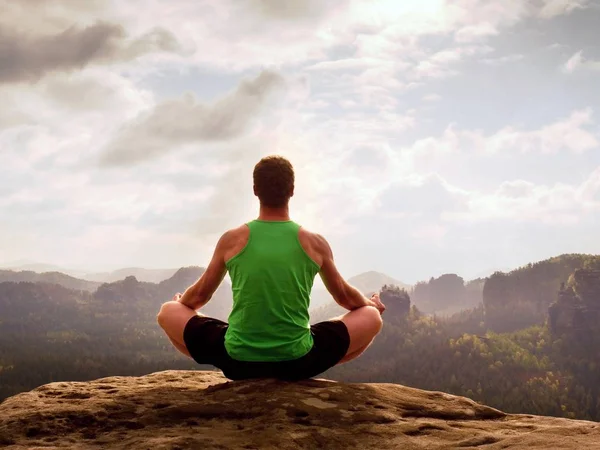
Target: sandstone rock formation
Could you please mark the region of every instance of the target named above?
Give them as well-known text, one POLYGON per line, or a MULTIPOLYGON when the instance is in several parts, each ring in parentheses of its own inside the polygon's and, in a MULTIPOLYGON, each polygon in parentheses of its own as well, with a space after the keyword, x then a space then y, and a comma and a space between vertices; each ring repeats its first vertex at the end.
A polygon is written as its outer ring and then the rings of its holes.
POLYGON ((578 331, 582 334, 597 333, 600 316, 600 270, 584 269, 578 269, 573 274, 567 287, 562 283, 557 300, 548 308, 550 328, 554 335, 574 331, 578 331))
POLYGON ((165 371, 141 377, 111 377, 88 382, 57 382, 11 397, 0 405, 0 447, 13 449, 54 448, 85 449, 113 448, 142 449, 319 449, 447 449, 451 448, 520 449, 600 449, 600 423, 523 415, 510 415, 461 397, 389 384, 349 384, 318 380, 289 383, 272 380, 229 382, 216 372, 196 371, 165 371))
POLYGON ((380 295, 381 300, 386 306, 387 314, 396 317, 401 317, 405 316, 409 313, 411 305, 410 297, 406 290, 393 285, 384 285, 381 290, 380 295))

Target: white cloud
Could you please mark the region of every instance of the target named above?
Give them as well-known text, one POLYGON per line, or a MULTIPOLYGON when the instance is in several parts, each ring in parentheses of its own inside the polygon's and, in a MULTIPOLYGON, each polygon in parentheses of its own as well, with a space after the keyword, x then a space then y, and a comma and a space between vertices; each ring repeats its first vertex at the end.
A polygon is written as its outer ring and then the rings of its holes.
POLYGON ((460 43, 470 43, 484 39, 490 36, 498 35, 498 30, 492 25, 488 22, 482 22, 475 25, 470 25, 459 29, 455 34, 455 40, 460 43))
POLYGON ((437 102, 441 100, 442 98, 442 96, 438 94, 432 93, 433 94, 428 94, 423 97, 422 100, 428 102, 437 102))
MULTIPOLYGON (((496 66, 514 63, 535 49, 508 49, 504 40, 507 29, 532 18, 546 32, 552 18, 586 6, 586 2, 469 0, 405 2, 388 1, 192 1, 186 0, 134 2, 46 0, 43 15, 33 9, 37 1, 4 0, 0 28, 25 39, 10 41, 20 56, 10 67, 0 63, 0 152, 2 159, 0 182, 0 248, 6 259, 29 258, 82 263, 91 255, 101 263, 173 265, 199 262, 208 256, 217 234, 257 213, 251 190, 251 168, 262 155, 278 152, 290 157, 297 170, 297 194, 291 202, 296 220, 329 236, 342 237, 356 230, 366 240, 376 229, 378 202, 387 195, 389 234, 400 229, 420 246, 447 243, 455 237, 456 224, 530 221, 574 223, 597 209, 600 168, 581 185, 553 179, 553 174, 536 177, 510 172, 508 182, 496 163, 545 154, 557 161, 591 161, 599 139, 592 111, 579 102, 571 115, 562 111, 552 97, 543 108, 563 119, 533 127, 510 123, 502 107, 468 112, 480 99, 460 98, 455 109, 447 110, 466 81, 446 76, 462 74, 470 61, 496 66), (270 104, 270 93, 279 92, 278 77, 243 82, 236 90, 242 76, 255 75, 264 69, 287 80, 285 101, 270 104), (109 171, 95 165, 101 153, 121 167, 109 171), (197 52, 182 54, 174 43, 197 52), (477 183, 490 174, 485 188, 477 183), (504 49, 501 55, 485 43, 504 49), (476 164, 481 173, 467 173, 476 164)), ((573 56, 572 71, 596 67, 580 53, 573 56)), ((525 108, 516 116, 531 123, 539 119, 539 110, 525 108)), ((505 81, 490 77, 481 81, 506 88, 505 81)), ((360 250, 352 243, 348 249, 362 262, 360 250)), ((485 75, 495 71, 469 65, 485 75)))
POLYGON ((573 55, 563 66, 563 71, 569 74, 573 73, 576 71, 581 70, 600 71, 600 61, 597 61, 589 59, 585 59, 583 56, 583 52, 584 51, 580 50, 573 55))
MULTIPOLYGON (((169 9, 158 2, 152 2, 140 9, 137 4, 128 2, 118 5, 118 15, 130 29, 138 31, 146 27, 157 25, 174 32, 182 45, 193 44, 198 51, 185 62, 189 64, 207 64, 230 72, 272 65, 279 67, 294 64, 327 62, 331 53, 339 47, 352 43, 356 48, 356 54, 346 58, 372 58, 389 61, 406 59, 407 53, 397 50, 408 47, 424 51, 417 42, 420 37, 454 34, 458 43, 470 43, 497 34, 527 18, 539 16, 549 17, 559 13, 555 2, 511 0, 503 2, 491 2, 479 0, 459 0, 452 2, 433 0, 400 3, 388 0, 324 1, 298 1, 281 3, 274 0, 256 0, 245 2, 226 0, 220 2, 173 0, 169 9)), ((567 15, 576 7, 565 7, 561 11, 567 15)))
POLYGON ((420 241, 425 242, 430 245, 433 243, 438 244, 442 243, 448 232, 447 228, 439 224, 424 224, 419 226, 412 232, 411 236, 416 239, 420 241))
POLYGON ((582 51, 578 51, 565 63, 564 67, 564 71, 568 73, 572 73, 578 68, 581 66, 583 60, 582 55, 582 51))
POLYGON ((560 183, 552 185, 537 184, 524 180, 503 181, 492 193, 474 189, 466 190, 450 184, 438 175, 431 175, 424 177, 408 177, 405 181, 392 184, 388 190, 383 190, 377 201, 379 207, 378 216, 403 221, 411 220, 412 236, 440 240, 447 234, 448 227, 454 224, 464 224, 510 220, 515 223, 523 222, 542 223, 555 226, 576 224, 588 214, 600 212, 600 166, 580 185, 560 183))
POLYGON ((570 116, 535 130, 526 131, 515 127, 509 126, 503 128, 494 133, 487 135, 477 130, 462 130, 453 125, 448 126, 440 137, 430 137, 417 140, 411 146, 404 148, 401 154, 406 167, 429 169, 437 164, 441 167, 448 163, 459 154, 476 154, 492 156, 499 154, 509 154, 516 155, 523 153, 555 154, 564 150, 574 153, 582 153, 600 148, 599 136, 590 129, 594 124, 592 108, 572 112, 570 116))
POLYGON ((452 213, 448 215, 448 220, 459 221, 480 221, 509 220, 519 222, 537 222, 552 225, 573 225, 578 223, 590 212, 600 212, 600 166, 581 185, 571 185, 563 183, 557 183, 553 185, 538 185, 522 180, 508 181, 503 183, 492 194, 476 193, 471 193, 467 212, 452 213))
POLYGON ((541 18, 550 19, 560 15, 565 15, 570 13, 578 9, 584 9, 589 5, 589 0, 544 0, 542 7, 538 14, 541 18))
POLYGON ((593 123, 592 114, 592 108, 574 112, 567 118, 533 131, 520 131, 512 127, 506 127, 488 138, 484 144, 484 150, 491 153, 509 151, 516 149, 523 152, 555 153, 564 149, 576 153, 582 153, 599 147, 600 143, 597 135, 585 128, 593 123))
POLYGON ((427 78, 442 78, 455 75, 459 73, 456 69, 452 68, 453 65, 469 57, 485 54, 494 50, 488 46, 466 46, 447 49, 435 53, 419 63, 415 69, 414 76, 416 79, 427 78))
POLYGON ((507 55, 499 57, 493 58, 486 58, 482 59, 482 62, 488 65, 495 66, 499 66, 501 65, 514 63, 522 60, 526 57, 521 54, 510 54, 512 55, 507 55))
MULTIPOLYGON (((97 152, 124 121, 129 120, 153 103, 153 95, 126 78, 102 68, 94 68, 60 77, 51 75, 34 85, 0 86, 0 135, 5 144, 0 150, 5 155, 14 153, 29 164, 53 163, 52 169, 63 167, 80 170, 85 161, 97 152)), ((8 171, 12 166, 5 166, 8 171)))

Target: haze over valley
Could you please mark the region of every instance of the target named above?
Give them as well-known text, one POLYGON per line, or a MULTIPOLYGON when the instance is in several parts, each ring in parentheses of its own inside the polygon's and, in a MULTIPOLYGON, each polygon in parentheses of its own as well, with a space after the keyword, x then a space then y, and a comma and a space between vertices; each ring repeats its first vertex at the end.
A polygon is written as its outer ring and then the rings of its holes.
MULTIPOLYGON (((384 330, 363 358, 327 371, 325 376, 338 380, 391 382, 463 395, 510 412, 530 413, 596 420, 600 420, 600 396, 596 381, 600 375, 595 362, 600 355, 600 255, 562 255, 506 272, 496 272, 488 277, 467 281, 455 274, 445 274, 408 286, 384 274, 370 271, 348 279, 367 295, 378 291, 386 305, 384 330)), ((176 352, 156 324, 156 314, 161 304, 177 292, 182 292, 203 273, 201 267, 185 267, 157 283, 139 280, 128 273, 146 273, 138 268, 120 271, 126 278, 106 283, 78 279, 58 272, 45 273, 3 270, 0 275, 0 397, 4 398, 48 382, 60 380, 87 380, 110 375, 139 375, 167 369, 195 369, 197 365, 176 352)), ((315 288, 311 305, 312 323, 346 313, 325 291, 315 288)), ((231 285, 225 280, 207 305, 200 311, 226 321, 232 305, 231 285)))

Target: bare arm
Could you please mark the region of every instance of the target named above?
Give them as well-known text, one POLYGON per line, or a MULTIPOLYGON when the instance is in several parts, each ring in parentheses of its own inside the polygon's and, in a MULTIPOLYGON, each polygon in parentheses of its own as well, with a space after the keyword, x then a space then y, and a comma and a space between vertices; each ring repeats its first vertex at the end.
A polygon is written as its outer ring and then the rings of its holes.
POLYGON ((341 306, 349 310, 353 310, 365 306, 377 306, 373 301, 367 298, 357 289, 345 281, 339 272, 334 262, 332 250, 325 238, 316 235, 318 250, 322 257, 322 263, 320 275, 327 289, 337 303, 341 306))
POLYGON ((223 280, 226 273, 225 258, 224 254, 229 244, 229 233, 225 233, 219 240, 212 258, 207 268, 195 284, 189 287, 179 299, 178 301, 192 309, 197 310, 206 304, 210 299, 223 280))

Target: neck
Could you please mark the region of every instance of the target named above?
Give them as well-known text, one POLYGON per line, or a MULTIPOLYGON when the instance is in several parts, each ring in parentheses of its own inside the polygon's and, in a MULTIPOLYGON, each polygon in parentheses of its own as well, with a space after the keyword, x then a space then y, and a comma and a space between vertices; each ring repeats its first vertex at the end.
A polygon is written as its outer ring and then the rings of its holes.
POLYGON ((271 208, 261 205, 260 207, 258 220, 271 221, 290 221, 289 211, 289 207, 287 206, 280 208, 271 208))

